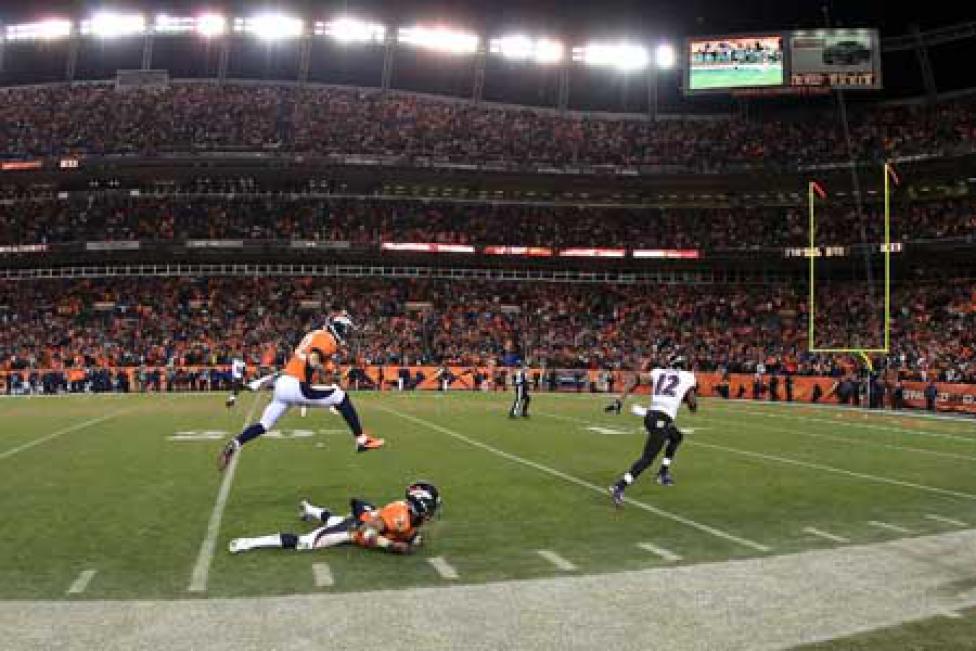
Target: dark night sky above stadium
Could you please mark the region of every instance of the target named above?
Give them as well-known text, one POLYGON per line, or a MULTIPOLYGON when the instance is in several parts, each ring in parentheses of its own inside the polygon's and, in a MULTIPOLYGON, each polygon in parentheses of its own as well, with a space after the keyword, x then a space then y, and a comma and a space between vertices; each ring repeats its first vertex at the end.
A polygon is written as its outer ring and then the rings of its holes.
MULTIPOLYGON (((36 18, 42 6, 44 14, 64 12, 78 16, 99 8, 187 11, 209 8, 243 12, 271 8, 291 9, 310 16, 320 17, 346 10, 364 17, 399 22, 440 20, 471 28, 490 30, 545 30, 569 37, 607 36, 678 35, 799 27, 815 27, 823 24, 822 0, 738 0, 734 1, 702 0, 431 0, 372 0, 264 2, 237 2, 172 0, 149 2, 134 0, 96 2, 73 0, 0 0, 0 21, 14 22, 36 18)), ((958 1, 907 3, 878 0, 827 0, 835 24, 847 26, 878 26, 886 36, 904 33, 910 24, 917 23, 924 28, 972 20, 974 12, 970 3, 958 1)))

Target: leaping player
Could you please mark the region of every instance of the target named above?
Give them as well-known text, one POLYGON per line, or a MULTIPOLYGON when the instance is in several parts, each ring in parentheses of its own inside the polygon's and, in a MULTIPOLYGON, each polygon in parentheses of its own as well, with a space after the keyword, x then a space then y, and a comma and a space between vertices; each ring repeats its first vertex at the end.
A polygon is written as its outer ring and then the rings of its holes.
POLYGON ((300 504, 300 516, 302 520, 323 523, 308 534, 278 533, 255 537, 236 538, 230 541, 229 550, 233 554, 260 548, 279 548, 303 551, 322 549, 345 544, 353 544, 367 548, 377 548, 398 554, 409 554, 423 542, 418 529, 435 516, 441 504, 439 490, 427 481, 416 481, 407 486, 404 499, 391 502, 379 510, 365 500, 350 499, 350 514, 343 516, 334 515, 326 508, 315 506, 304 500, 300 504))
POLYGON ((218 459, 218 469, 223 471, 241 446, 267 432, 293 406, 324 408, 335 407, 344 419, 355 438, 357 451, 362 452, 382 447, 386 441, 370 437, 364 433, 357 413, 349 397, 335 382, 335 371, 332 365, 332 358, 355 327, 346 312, 329 317, 324 328, 312 331, 303 338, 281 374, 260 379, 274 382, 272 401, 265 409, 259 421, 246 427, 240 434, 225 445, 218 459), (313 385, 310 380, 318 372, 333 380, 327 384, 313 385))
MULTIPOLYGON (((657 475, 657 483, 670 487, 674 482, 670 472, 670 467, 677 450, 684 437, 674 423, 681 403, 686 402, 691 412, 696 412, 698 407, 696 393, 697 381, 694 373, 683 369, 688 365, 684 357, 676 357, 664 368, 653 368, 647 375, 650 383, 651 397, 650 407, 644 411, 644 425, 647 432, 647 439, 641 456, 620 479, 608 488, 615 507, 622 507, 626 487, 633 483, 639 475, 651 465, 657 455, 666 444, 665 454, 657 475)), ((619 414, 623 403, 640 382, 641 373, 638 373, 630 385, 605 411, 619 414)))

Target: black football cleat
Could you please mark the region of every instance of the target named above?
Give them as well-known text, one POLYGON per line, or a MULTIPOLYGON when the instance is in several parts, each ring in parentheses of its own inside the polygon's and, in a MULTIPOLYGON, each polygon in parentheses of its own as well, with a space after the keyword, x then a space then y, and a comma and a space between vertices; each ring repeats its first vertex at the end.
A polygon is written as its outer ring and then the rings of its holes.
POLYGON ((624 499, 624 489, 616 484, 610 486, 608 490, 610 494, 613 505, 617 508, 622 508, 624 499))
POLYGON ((229 464, 234 455, 240 448, 240 443, 235 439, 231 439, 223 448, 218 458, 218 470, 223 472, 229 464))
POLYGON ((674 485, 674 481, 672 476, 670 472, 666 469, 662 469, 658 474, 656 478, 657 483, 663 486, 670 486, 674 485))

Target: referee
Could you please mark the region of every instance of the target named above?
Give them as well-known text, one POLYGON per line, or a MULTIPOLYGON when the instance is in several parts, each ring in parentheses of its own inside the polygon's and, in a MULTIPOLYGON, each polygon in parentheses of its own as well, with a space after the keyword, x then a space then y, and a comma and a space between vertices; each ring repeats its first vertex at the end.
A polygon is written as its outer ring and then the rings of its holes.
POLYGON ((515 398, 509 413, 509 418, 515 418, 519 416, 526 418, 529 416, 528 409, 531 399, 529 393, 527 370, 527 365, 523 363, 521 367, 515 370, 512 377, 515 394, 515 398))

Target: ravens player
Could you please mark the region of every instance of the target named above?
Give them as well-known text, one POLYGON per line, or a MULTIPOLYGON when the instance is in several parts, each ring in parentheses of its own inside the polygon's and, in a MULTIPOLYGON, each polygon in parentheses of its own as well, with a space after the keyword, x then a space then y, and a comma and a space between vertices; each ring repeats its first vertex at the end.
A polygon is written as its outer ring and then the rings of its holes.
MULTIPOLYGON (((692 412, 697 412, 697 400, 696 393, 697 383, 694 373, 685 370, 687 363, 684 357, 676 357, 664 368, 654 368, 646 373, 651 391, 651 403, 644 416, 644 425, 647 432, 647 439, 641 456, 620 479, 608 489, 615 506, 622 507, 625 488, 633 483, 639 475, 651 465, 663 446, 667 445, 657 477, 657 483, 667 486, 674 483, 669 469, 683 436, 674 423, 681 403, 685 401, 692 412)), ((640 382, 641 373, 638 373, 630 385, 605 411, 619 414, 623 403, 640 382)))
POLYGON ((280 533, 250 538, 236 538, 230 541, 229 550, 233 554, 260 548, 279 548, 301 550, 315 550, 346 544, 353 544, 367 548, 379 548, 397 554, 409 554, 423 543, 419 529, 437 514, 441 504, 441 498, 438 490, 431 482, 415 481, 406 487, 404 499, 392 502, 379 509, 365 501, 354 498, 350 500, 350 513, 344 516, 333 515, 327 508, 315 506, 304 500, 300 503, 300 517, 306 521, 321 522, 321 526, 306 534, 280 533))
POLYGON ((272 401, 265 409, 259 421, 246 427, 240 434, 225 445, 218 459, 218 467, 221 471, 225 469, 234 455, 245 443, 264 434, 293 406, 325 408, 335 407, 345 420, 355 438, 357 451, 362 452, 382 447, 385 440, 372 438, 364 433, 357 413, 348 395, 333 381, 327 384, 312 384, 312 379, 318 372, 335 379, 335 371, 331 359, 355 327, 346 312, 329 317, 324 328, 310 332, 302 339, 282 373, 273 379, 274 385, 272 401))

